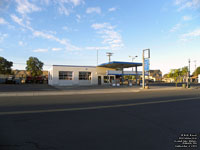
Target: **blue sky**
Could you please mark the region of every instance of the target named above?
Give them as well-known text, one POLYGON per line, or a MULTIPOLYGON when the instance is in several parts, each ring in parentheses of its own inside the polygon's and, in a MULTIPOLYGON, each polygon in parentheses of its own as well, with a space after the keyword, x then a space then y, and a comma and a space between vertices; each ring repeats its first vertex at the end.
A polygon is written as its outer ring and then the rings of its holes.
POLYGON ((37 57, 46 64, 44 69, 48 69, 53 64, 80 65, 97 65, 97 49, 99 53, 99 64, 107 62, 108 58, 105 52, 110 52, 114 53, 110 60, 117 61, 131 61, 130 56, 139 56, 133 61, 142 62, 142 50, 146 48, 151 48, 150 69, 160 69, 164 73, 168 73, 170 69, 179 68, 188 65, 188 59, 191 58, 191 69, 194 70, 195 65, 194 61, 196 60, 196 65, 200 67, 200 0, 117 0, 11 0, 0 0, 0 56, 14 62, 14 69, 23 69, 27 59, 31 56, 37 57))

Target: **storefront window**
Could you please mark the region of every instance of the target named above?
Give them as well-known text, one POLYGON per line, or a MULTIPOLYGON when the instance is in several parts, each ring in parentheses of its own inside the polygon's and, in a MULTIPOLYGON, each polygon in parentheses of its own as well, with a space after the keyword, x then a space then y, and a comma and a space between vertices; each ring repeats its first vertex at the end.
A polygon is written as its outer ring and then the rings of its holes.
POLYGON ((69 71, 59 71, 59 80, 72 80, 72 79, 73 75, 72 77, 73 72, 69 71))
POLYGON ((91 72, 79 72, 79 80, 91 80, 91 72))

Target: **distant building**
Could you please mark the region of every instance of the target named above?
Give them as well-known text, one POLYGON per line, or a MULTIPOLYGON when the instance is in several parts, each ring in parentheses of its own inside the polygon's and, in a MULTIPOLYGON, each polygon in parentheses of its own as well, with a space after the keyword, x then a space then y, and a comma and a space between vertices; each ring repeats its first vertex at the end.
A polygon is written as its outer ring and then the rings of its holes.
POLYGON ((27 78, 25 77, 30 76, 30 73, 25 70, 14 70, 12 71, 14 76, 17 78, 27 78))
POLYGON ((149 73, 149 79, 156 81, 162 81, 162 72, 159 70, 150 70, 149 73))
POLYGON ((198 76, 198 83, 200 83, 200 73, 198 76))
MULTIPOLYGON (((25 77, 31 76, 30 72, 29 72, 25 70, 13 70, 12 72, 14 77, 17 78, 27 78, 25 77)), ((44 77, 48 78, 48 71, 42 71, 42 76, 46 76, 44 77)))
POLYGON ((48 71, 42 71, 42 75, 36 78, 36 80, 35 82, 31 76, 30 72, 29 72, 25 70, 12 70, 11 74, 0 74, 0 83, 7 83, 7 82, 9 78, 9 82, 20 84, 21 83, 47 83, 48 79, 48 71))
POLYGON ((165 77, 161 80, 164 82, 169 83, 174 83, 176 81, 172 78, 169 78, 165 77))
POLYGON ((196 83, 200 82, 199 81, 199 76, 196 76, 192 75, 191 78, 191 82, 196 83))

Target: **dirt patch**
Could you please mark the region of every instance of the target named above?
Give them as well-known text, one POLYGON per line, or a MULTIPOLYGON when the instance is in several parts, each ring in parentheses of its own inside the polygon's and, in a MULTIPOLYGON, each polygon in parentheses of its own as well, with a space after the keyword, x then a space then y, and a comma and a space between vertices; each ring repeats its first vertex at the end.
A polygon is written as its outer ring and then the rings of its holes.
POLYGON ((0 84, 0 92, 19 92, 34 91, 58 91, 60 90, 47 84, 0 84))

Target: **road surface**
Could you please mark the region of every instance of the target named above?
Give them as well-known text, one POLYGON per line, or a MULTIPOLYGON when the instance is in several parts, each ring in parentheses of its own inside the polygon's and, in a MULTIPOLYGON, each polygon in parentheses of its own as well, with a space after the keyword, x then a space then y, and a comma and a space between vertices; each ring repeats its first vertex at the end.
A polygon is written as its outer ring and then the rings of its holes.
MULTIPOLYGON (((177 146, 182 144, 175 142, 184 134, 188 134, 197 135, 197 143, 199 143, 200 127, 200 89, 194 89, 190 90, 185 89, 181 90, 143 91, 131 93, 97 94, 83 95, 41 96, 7 97, 0 97, 0 150, 173 150, 177 146)), ((194 150, 199 149, 198 145, 193 144, 194 148, 188 148, 194 150)), ((181 150, 181 148, 176 149, 181 150)))

